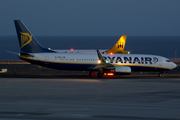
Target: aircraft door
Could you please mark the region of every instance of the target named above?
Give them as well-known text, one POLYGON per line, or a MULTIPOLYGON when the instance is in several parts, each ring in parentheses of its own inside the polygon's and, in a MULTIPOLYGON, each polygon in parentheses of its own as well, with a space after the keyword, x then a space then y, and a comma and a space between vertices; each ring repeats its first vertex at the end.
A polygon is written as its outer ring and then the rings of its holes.
POLYGON ((49 64, 49 56, 45 56, 45 64, 49 64))
POLYGON ((162 64, 162 59, 160 57, 159 62, 159 66, 162 66, 163 62, 162 64))

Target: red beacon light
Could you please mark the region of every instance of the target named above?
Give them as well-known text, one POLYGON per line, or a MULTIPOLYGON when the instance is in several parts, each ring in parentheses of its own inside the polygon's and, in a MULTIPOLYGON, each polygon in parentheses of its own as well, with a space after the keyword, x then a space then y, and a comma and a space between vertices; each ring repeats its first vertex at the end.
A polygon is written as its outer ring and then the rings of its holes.
POLYGON ((113 55, 113 52, 110 52, 110 55, 113 55))
POLYGON ((71 51, 73 51, 73 48, 71 48, 71 51))

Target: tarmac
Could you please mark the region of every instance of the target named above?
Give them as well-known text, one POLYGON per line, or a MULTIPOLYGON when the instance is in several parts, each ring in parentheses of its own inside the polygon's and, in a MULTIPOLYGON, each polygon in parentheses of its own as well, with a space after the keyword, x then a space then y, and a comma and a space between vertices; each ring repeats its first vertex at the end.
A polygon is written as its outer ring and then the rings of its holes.
POLYGON ((59 75, 55 73, 59 73, 53 70, 39 67, 34 65, 30 66, 24 66, 20 65, 16 66, 12 65, 4 65, 8 69, 7 73, 0 74, 0 120, 64 120, 133 120, 180 120, 180 77, 179 70, 172 71, 171 73, 159 77, 155 74, 150 74, 134 73, 129 76, 120 76, 100 78, 88 76, 86 72, 80 71, 76 73, 72 72, 61 71, 59 75))
POLYGON ((59 119, 74 120, 78 119, 101 120, 114 120, 118 119, 125 120, 135 119, 156 120, 174 120, 180 120, 180 79, 175 78, 171 79, 156 79, 140 78, 136 79, 126 78, 112 79, 108 78, 104 79, 92 78, 93 79, 63 78, 0 78, 0 119, 14 120, 21 119, 30 119, 37 120, 41 119, 54 120, 59 119))

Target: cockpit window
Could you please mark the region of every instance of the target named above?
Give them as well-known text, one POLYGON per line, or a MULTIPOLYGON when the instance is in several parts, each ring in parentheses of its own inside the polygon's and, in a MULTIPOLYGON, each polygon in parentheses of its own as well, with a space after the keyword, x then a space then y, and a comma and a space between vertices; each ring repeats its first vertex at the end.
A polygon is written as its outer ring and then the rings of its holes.
POLYGON ((170 60, 166 60, 166 62, 172 62, 170 60))

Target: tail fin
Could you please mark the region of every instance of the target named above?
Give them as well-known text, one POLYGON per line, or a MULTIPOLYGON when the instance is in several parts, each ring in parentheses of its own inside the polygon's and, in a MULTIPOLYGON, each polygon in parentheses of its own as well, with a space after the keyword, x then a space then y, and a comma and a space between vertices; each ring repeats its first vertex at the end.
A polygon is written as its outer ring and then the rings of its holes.
POLYGON ((112 52, 113 53, 121 53, 127 54, 128 53, 128 51, 124 51, 126 41, 127 35, 122 35, 115 45, 113 46, 114 47, 104 53, 108 53, 107 54, 112 52), (127 52, 127 53, 126 53, 126 52, 127 52))
POLYGON ((14 20, 14 22, 16 29, 17 35, 18 37, 21 50, 21 52, 26 53, 33 53, 48 52, 55 52, 48 49, 42 47, 36 39, 27 28, 23 23, 22 21, 18 20, 14 20))

